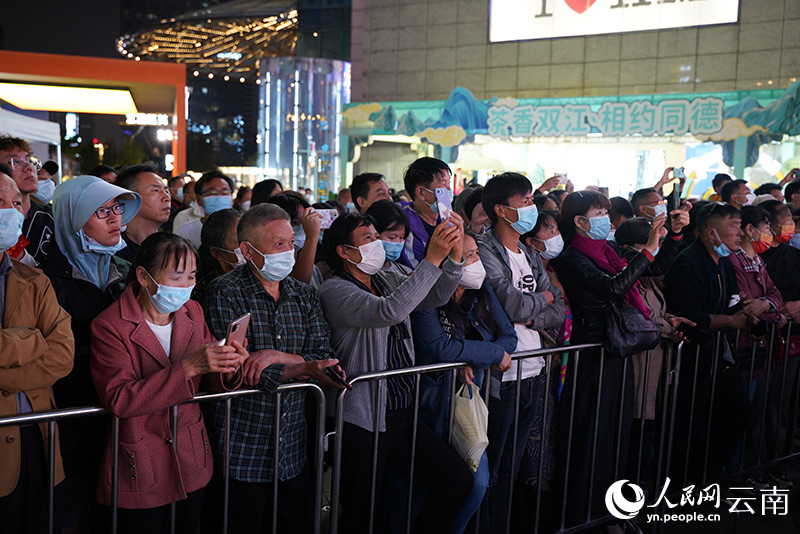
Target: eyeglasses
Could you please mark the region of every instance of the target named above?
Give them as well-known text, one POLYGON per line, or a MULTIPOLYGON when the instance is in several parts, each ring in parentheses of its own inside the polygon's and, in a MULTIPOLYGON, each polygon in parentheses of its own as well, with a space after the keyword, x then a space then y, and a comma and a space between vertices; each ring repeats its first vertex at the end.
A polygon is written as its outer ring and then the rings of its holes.
POLYGON ((29 164, 37 170, 37 171, 42 168, 42 165, 38 158, 34 157, 22 158, 13 156, 7 163, 13 171, 24 169, 23 168, 29 164))
POLYGON ((102 220, 108 218, 112 212, 117 215, 122 215, 125 211, 125 204, 118 203, 110 207, 103 207, 99 208, 94 212, 97 218, 102 220))

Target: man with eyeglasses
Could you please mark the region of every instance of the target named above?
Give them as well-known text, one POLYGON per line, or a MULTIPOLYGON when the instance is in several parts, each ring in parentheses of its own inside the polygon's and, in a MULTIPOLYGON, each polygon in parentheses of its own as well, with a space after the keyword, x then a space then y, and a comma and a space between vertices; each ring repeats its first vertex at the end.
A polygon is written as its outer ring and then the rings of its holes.
POLYGON ((232 179, 218 170, 206 172, 197 182, 195 188, 196 202, 203 208, 204 214, 202 218, 190 221, 175 229, 174 233, 188 240, 199 248, 201 244, 201 232, 202 226, 211 214, 217 211, 232 208, 233 199, 232 195, 234 184, 232 179))
MULTIPOLYGON (((54 230, 54 222, 50 207, 31 202, 31 195, 38 191, 38 171, 41 166, 38 159, 31 157, 32 151, 28 143, 23 139, 0 134, 0 162, 7 164, 12 172, 12 178, 17 185, 22 195, 22 212, 25 218, 19 243, 24 243, 24 249, 40 267, 47 259, 50 242, 53 238, 54 230)), ((19 259, 22 251, 20 247, 19 253, 14 258, 19 259)))
POLYGON ((168 221, 171 211, 170 193, 164 181, 158 173, 158 169, 152 162, 130 166, 122 169, 116 180, 116 185, 125 189, 138 193, 142 200, 142 204, 138 213, 128 224, 122 236, 127 246, 116 253, 117 257, 133 263, 141 244, 147 237, 159 231, 160 227, 168 221))

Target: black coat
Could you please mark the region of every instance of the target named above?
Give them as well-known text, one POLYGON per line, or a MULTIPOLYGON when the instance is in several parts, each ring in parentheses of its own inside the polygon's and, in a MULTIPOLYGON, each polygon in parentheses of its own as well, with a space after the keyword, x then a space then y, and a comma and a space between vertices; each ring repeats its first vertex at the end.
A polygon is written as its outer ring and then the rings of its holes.
POLYGON ((57 404, 60 408, 95 404, 99 403, 91 378, 89 368, 90 344, 91 338, 90 329, 91 323, 97 315, 119 299, 125 287, 126 279, 130 266, 126 261, 113 257, 111 268, 117 270, 117 275, 111 277, 112 281, 104 292, 92 283, 75 276, 73 268, 53 240, 50 245, 48 260, 43 269, 44 273, 49 277, 59 303, 72 317, 72 329, 75 341, 75 357, 73 370, 68 376, 58 381, 53 387, 57 404))
POLYGON ((619 273, 613 276, 599 268, 589 257, 572 247, 568 247, 562 254, 551 262, 565 290, 572 312, 573 321, 572 340, 573 344, 603 342, 606 329, 605 311, 610 301, 620 301, 652 264, 646 255, 638 253, 628 261, 628 266, 619 273))

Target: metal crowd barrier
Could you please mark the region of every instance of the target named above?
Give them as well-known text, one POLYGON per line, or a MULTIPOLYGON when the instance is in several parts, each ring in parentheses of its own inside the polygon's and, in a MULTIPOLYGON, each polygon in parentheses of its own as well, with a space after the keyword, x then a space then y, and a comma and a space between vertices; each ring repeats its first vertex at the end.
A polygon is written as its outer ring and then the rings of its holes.
MULTIPOLYGON (((275 394, 274 428, 278 429, 273 436, 273 458, 274 472, 278 473, 281 403, 283 395, 295 392, 307 392, 313 395, 316 407, 317 428, 309 430, 315 438, 315 455, 313 459, 314 473, 314 505, 313 530, 314 534, 320 534, 322 530, 323 464, 325 428, 325 399, 323 391, 318 385, 310 383, 281 384, 275 394)), ((118 523, 119 441, 119 426, 120 418, 100 407, 84 407, 86 408, 64 409, 0 417, 0 427, 12 425, 25 425, 47 422, 49 436, 55 436, 56 421, 86 417, 111 416, 112 422, 111 434, 113 442, 111 523, 110 532, 116 534, 118 523)), ((232 400, 246 396, 271 394, 260 390, 239 390, 230 392, 201 394, 183 404, 223 401, 225 406, 223 477, 224 498, 222 517, 222 532, 226 534, 228 529, 229 495, 230 423, 232 400)), ((55 439, 50 439, 49 448, 48 532, 53 533, 54 521, 55 439)), ((273 511, 271 532, 277 533, 278 476, 273 476, 273 511)), ((172 408, 173 446, 177 448, 178 410, 176 405, 172 408)), ((173 502, 170 520, 170 533, 175 534, 175 506, 173 502)))
MULTIPOLYGON (((616 480, 630 478, 633 482, 657 490, 648 493, 646 503, 653 506, 668 477, 674 482, 708 484, 713 426, 724 410, 716 396, 721 370, 740 373, 750 405, 758 408, 737 444, 738 464, 726 474, 732 476, 743 476, 800 456, 794 441, 798 428, 798 408, 800 404, 800 358, 789 357, 791 334, 800 329, 789 322, 782 333, 773 324, 767 334, 766 353, 761 377, 753 381, 757 369, 755 357, 751 357, 749 369, 730 369, 731 365, 723 359, 725 341, 721 333, 716 334, 712 347, 702 349, 679 343, 665 342, 661 372, 655 384, 650 380, 651 352, 637 356, 644 375, 635 387, 642 391, 641 410, 634 414, 629 434, 639 445, 628 452, 628 457, 635 459, 635 477, 622 462, 618 449, 613 463, 616 480), (646 391, 656 387, 657 399, 652 439, 645 435, 646 391), (702 449, 700 472, 692 470, 692 448, 702 449), (699 380, 704 368, 709 380, 699 380), (707 393, 708 403, 698 403, 707 393), (652 447, 652 454, 645 454, 646 447, 652 447)), ((567 524, 570 467, 575 425, 587 425, 588 421, 576 421, 574 412, 557 414, 568 422, 566 435, 553 437, 553 424, 548 421, 552 377, 558 367, 551 362, 569 354, 572 358, 566 379, 575 381, 583 358, 600 358, 600 378, 591 393, 597 395, 592 432, 592 451, 589 488, 594 485, 594 472, 599 460, 596 456, 603 375, 602 370, 609 357, 600 344, 550 348, 514 354, 512 366, 527 358, 545 357, 544 378, 544 415, 537 430, 543 441, 556 438, 558 447, 565 447, 567 461, 564 472, 554 472, 555 487, 545 488, 542 480, 544 464, 539 460, 533 522, 525 532, 576 532, 615 520, 611 515, 592 516, 592 501, 604 499, 605 494, 591 494, 580 524, 567 524), (544 491, 549 491, 550 506, 542 503, 544 491)), ((413 376, 415 383, 410 468, 404 531, 411 532, 416 446, 416 428, 419 418, 420 380, 423 374, 442 372, 451 373, 449 428, 452 431, 457 372, 465 363, 446 363, 364 374, 350 379, 354 389, 399 376, 413 376)), ((324 393, 318 385, 305 383, 280 385, 276 394, 275 428, 279 429, 281 397, 290 392, 311 392, 317 415, 316 428, 308 428, 315 442, 314 469, 314 534, 323 532, 323 497, 326 489, 323 484, 323 456, 326 445, 324 393)), ((339 532, 344 416, 343 408, 347 390, 340 390, 335 398, 335 425, 331 481, 330 534, 339 532)), ((227 532, 231 402, 237 397, 268 394, 257 390, 200 395, 188 402, 225 401, 223 532, 227 532)), ((1 417, 0 426, 47 422, 52 436, 58 420, 109 415, 98 406, 1 417)), ((112 436, 114 440, 112 511, 112 533, 116 534, 119 430, 119 418, 112 416, 112 436)), ((376 512, 376 487, 375 472, 379 432, 373 432, 372 489, 370 496, 370 520, 376 512)), ((49 533, 53 525, 54 440, 50 440, 49 533)), ((278 479, 274 476, 272 532, 277 532, 278 479)), ((626 407, 624 395, 619 404, 619 427, 615 430, 618 442, 622 436, 626 407)), ((517 374, 514 437, 518 435, 518 423, 521 376, 517 374)), ((491 409, 488 370, 481 394, 491 409)), ((274 465, 278 465, 279 431, 274 434, 274 465)), ((506 517, 506 533, 511 531, 512 509, 509 505, 506 517)), ((629 361, 622 371, 624 384, 634 365, 629 361)), ((684 485, 672 484, 669 496, 674 497, 684 485)), ((512 482, 508 503, 514 502, 514 486, 512 482)), ((572 388, 570 401, 574 407, 576 389, 572 388)), ((379 409, 374 409, 376 429, 379 409)), ((512 456, 517 457, 515 438, 512 456)), ((653 512, 664 510, 662 502, 653 512)), ((751 355, 756 356, 757 348, 754 344, 751 355)), ((563 398, 554 404, 558 410, 563 398)), ((177 406, 172 413, 177 418, 177 406)))

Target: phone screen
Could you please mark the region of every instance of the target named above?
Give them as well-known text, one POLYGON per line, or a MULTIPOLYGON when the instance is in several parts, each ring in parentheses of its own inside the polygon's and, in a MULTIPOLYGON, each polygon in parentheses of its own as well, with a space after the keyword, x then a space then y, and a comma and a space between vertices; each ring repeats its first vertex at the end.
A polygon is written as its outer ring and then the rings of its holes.
POLYGON ((452 205, 449 190, 445 188, 435 188, 434 192, 437 202, 439 213, 439 221, 441 221, 448 217, 452 209, 452 205))

